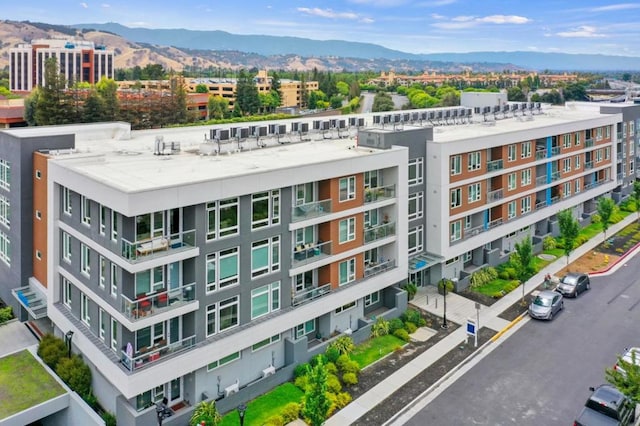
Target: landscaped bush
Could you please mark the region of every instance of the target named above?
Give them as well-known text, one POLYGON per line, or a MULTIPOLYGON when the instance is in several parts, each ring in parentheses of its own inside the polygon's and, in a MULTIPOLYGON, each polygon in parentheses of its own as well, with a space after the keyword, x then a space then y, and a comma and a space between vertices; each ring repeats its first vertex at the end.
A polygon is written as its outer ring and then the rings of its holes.
POLYGON ((281 414, 285 424, 287 424, 299 418, 300 408, 300 404, 294 402, 290 402, 283 408, 281 414))
POLYGON ((498 275, 500 279, 507 280, 509 279, 509 275, 507 271, 505 270, 501 270, 498 275))
POLYGON ((336 348, 329 346, 325 352, 325 356, 326 356, 328 362, 333 363, 335 363, 340 355, 341 355, 340 351, 336 348))
POLYGON ((470 279, 472 289, 473 288, 482 286, 498 278, 498 274, 495 268, 491 267, 485 267, 473 273, 470 279))
POLYGON ((301 363, 296 366, 293 373, 295 379, 296 378, 306 375, 307 371, 308 371, 309 365, 308 363, 301 363))
POLYGON ((574 248, 575 248, 587 242, 589 239, 587 236, 583 235, 577 235, 579 236, 575 239, 574 248))
POLYGON ((417 287, 414 283, 410 282, 401 287, 408 293, 408 300, 412 300, 417 292, 417 287))
POLYGON ((341 355, 336 362, 337 367, 342 371, 344 371, 344 366, 350 361, 351 361, 350 357, 347 355, 341 355))
POLYGON ((280 415, 275 415, 270 417, 265 421, 264 426, 284 426, 285 422, 282 416, 280 415))
POLYGON ((304 392, 306 391, 308 384, 308 376, 306 375, 302 375, 294 379, 294 385, 304 392))
POLYGON ((55 371, 59 360, 67 356, 68 350, 64 341, 51 334, 46 334, 39 343, 37 353, 48 366, 55 371))
POLYGON ((334 393, 338 393, 342 389, 342 385, 339 379, 336 375, 332 374, 327 374, 327 390, 334 393))
POLYGON ((420 312, 414 309, 407 309, 401 316, 402 321, 406 322, 410 322, 418 326, 424 326, 426 323, 426 321, 422 316, 420 312))
POLYGON ((557 244, 556 239, 550 236, 548 236, 544 238, 543 243, 543 250, 547 251, 555 249, 557 244))
POLYGON ((322 361, 325 365, 328 361, 327 358, 324 354, 318 354, 310 359, 309 363, 311 367, 315 367, 318 363, 318 362, 322 360, 322 361))
POLYGON ((410 322, 405 322, 405 330, 410 334, 414 333, 417 329, 417 327, 414 323, 410 322))
POLYGON ((353 360, 349 360, 349 361, 343 364, 340 370, 344 373, 353 373, 357 375, 360 371, 360 368, 357 362, 353 360))
POLYGON ((343 335, 339 337, 329 345, 329 348, 337 349, 340 354, 349 354, 354 351, 355 345, 352 338, 347 335, 343 335))
POLYGON ((0 324, 2 324, 12 319, 13 318, 12 307, 8 306, 4 308, 0 308, 0 324))
POLYGON ((402 329, 404 328, 404 324, 402 320, 399 318, 395 318, 389 321, 389 334, 394 334, 396 330, 402 329))
POLYGON ((354 385, 358 383, 358 378, 356 374, 352 373, 348 372, 350 373, 344 373, 342 377, 342 380, 344 384, 350 386, 354 385))
POLYGON ((410 340, 409 334, 407 332, 404 328, 403 328, 396 330, 393 334, 393 335, 406 342, 409 342, 410 340))
POLYGON ((82 396, 90 395, 91 389, 91 370, 78 355, 72 355, 72 358, 64 358, 60 359, 55 370, 57 375, 73 390, 82 396))
POLYGON ((325 370, 330 374, 336 374, 338 373, 338 369, 334 362, 328 362, 325 366, 325 370))
POLYGON ((109 412, 102 412, 101 416, 105 423, 105 426, 116 426, 117 424, 115 415, 109 412))
POLYGON ((375 322, 372 326, 371 333, 371 337, 378 337, 389 334, 389 321, 386 320, 382 317, 378 317, 375 322))
POLYGON ((328 411, 327 415, 329 416, 333 414, 337 410, 344 408, 352 399, 351 395, 347 392, 341 392, 337 393, 327 392, 327 398, 331 401, 331 405, 328 411))
POLYGON ((594 224, 600 223, 601 221, 602 220, 600 215, 596 213, 591 216, 591 223, 594 224))
POLYGON ((512 267, 507 267, 506 269, 505 267, 505 272, 507 272, 507 279, 511 279, 512 280, 517 278, 517 272, 516 268, 512 267))

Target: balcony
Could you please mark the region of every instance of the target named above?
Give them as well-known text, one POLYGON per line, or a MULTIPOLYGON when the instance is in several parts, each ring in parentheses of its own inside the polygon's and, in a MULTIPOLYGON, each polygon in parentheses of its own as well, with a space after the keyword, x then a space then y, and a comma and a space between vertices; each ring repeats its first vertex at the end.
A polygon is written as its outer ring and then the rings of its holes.
POLYGON ((364 277, 372 276, 382 272, 386 271, 395 267, 395 260, 385 260, 381 259, 377 262, 365 262, 364 269, 364 277))
POLYGON ((551 150, 551 156, 555 156, 560 154, 560 152, 561 148, 558 146, 556 147, 552 147, 551 150))
POLYGON ((364 244, 370 243, 379 239, 385 238, 390 236, 395 235, 395 221, 390 223, 384 224, 368 228, 364 230, 364 244))
POLYGON ((535 156, 536 160, 540 160, 546 158, 547 156, 547 150, 545 149, 539 149, 541 150, 536 150, 535 156))
POLYGON ((624 158, 624 153, 622 152, 617 152, 617 160, 620 161, 624 158))
POLYGON ((545 175, 541 175, 543 176, 537 176, 536 179, 536 186, 542 186, 546 184, 547 182, 547 176, 545 175))
POLYGON ((554 171, 556 172, 552 172, 551 177, 551 182, 556 181, 560 179, 561 175, 560 171, 554 171))
POLYGON ((386 186, 373 188, 365 188, 364 197, 364 202, 365 204, 388 199, 395 198, 395 184, 386 186))
POLYGON ((12 289, 11 292, 21 305, 29 314, 34 319, 46 318, 47 314, 47 310, 46 297, 31 289, 30 286, 23 287, 12 289))
POLYGON ((491 229, 500 225, 503 223, 503 219, 502 218, 498 218, 488 223, 488 229, 491 229))
POLYGON ((121 362, 129 371, 135 371, 149 364, 159 360, 172 354, 184 351, 194 346, 196 341, 196 336, 194 335, 173 343, 167 344, 166 340, 162 340, 149 347, 143 348, 134 355, 130 345, 129 350, 125 349, 121 351, 122 355, 121 362))
POLYGON ((123 238, 122 241, 122 256, 129 261, 136 261, 147 260, 162 255, 162 256, 189 248, 196 248, 195 239, 196 234, 195 229, 167 236, 159 236, 152 238, 148 238, 134 242, 131 242, 123 238))
POLYGON ((303 304, 321 297, 331 292, 331 283, 327 283, 317 287, 312 288, 299 292, 294 293, 292 303, 293 306, 297 306, 303 304))
POLYGON ((296 267, 320 260, 332 254, 332 241, 325 242, 298 244, 294 249, 292 258, 293 260, 293 266, 296 267))
POLYGON ((306 220, 318 217, 328 214, 332 212, 332 204, 330 199, 319 201, 299 205, 292 207, 292 221, 295 222, 299 221, 306 220))
POLYGON ((623 132, 617 132, 617 140, 619 140, 623 139, 623 135, 624 136, 623 132))
POLYGON ((593 147, 595 144, 595 142, 593 138, 587 138, 585 141, 585 147, 588 148, 593 147))
POLYGON ((541 201, 536 201, 535 206, 535 210, 537 210, 543 208, 547 206, 547 204, 546 200, 539 200, 541 201))
POLYGON ((144 317, 156 315, 186 304, 194 300, 195 296, 195 282, 175 289, 166 290, 147 296, 139 297, 134 300, 129 299, 126 295, 122 295, 122 303, 121 312, 125 314, 129 320, 134 321, 144 317))
POLYGON ((503 198, 503 189, 496 189, 498 190, 491 191, 487 193, 487 202, 492 202, 500 200, 503 198))
POLYGON ((584 168, 587 169, 592 169, 594 165, 594 162, 592 161, 587 161, 586 163, 585 161, 584 168))
POLYGON ((502 158, 497 160, 489 161, 487 163, 487 172, 491 172, 501 170, 503 169, 503 162, 502 158))

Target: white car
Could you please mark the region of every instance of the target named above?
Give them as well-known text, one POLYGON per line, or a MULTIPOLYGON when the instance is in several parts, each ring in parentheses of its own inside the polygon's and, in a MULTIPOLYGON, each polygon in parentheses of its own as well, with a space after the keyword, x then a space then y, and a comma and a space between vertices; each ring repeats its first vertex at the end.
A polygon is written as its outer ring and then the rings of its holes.
MULTIPOLYGON (((630 348, 626 348, 624 353, 621 358, 624 361, 631 364, 635 362, 636 365, 640 366, 640 347, 634 347, 630 348)), ((616 362, 613 369, 620 372, 621 374, 625 375, 626 371, 616 362)))

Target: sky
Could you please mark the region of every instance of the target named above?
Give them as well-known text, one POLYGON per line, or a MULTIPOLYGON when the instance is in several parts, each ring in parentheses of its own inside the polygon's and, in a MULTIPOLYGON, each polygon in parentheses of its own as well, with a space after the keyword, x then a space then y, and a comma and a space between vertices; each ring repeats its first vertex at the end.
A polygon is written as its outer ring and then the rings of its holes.
POLYGON ((315 0, 126 0, 75 1, 69 0, 28 0, 3 8, 2 19, 70 25, 74 24, 115 22, 131 27, 160 28, 182 28, 194 30, 221 30, 236 34, 256 34, 292 36, 321 40, 342 40, 367 42, 410 53, 468 52, 475 51, 530 51, 576 53, 596 53, 627 56, 640 56, 640 3, 585 0, 562 1, 552 0, 315 0))

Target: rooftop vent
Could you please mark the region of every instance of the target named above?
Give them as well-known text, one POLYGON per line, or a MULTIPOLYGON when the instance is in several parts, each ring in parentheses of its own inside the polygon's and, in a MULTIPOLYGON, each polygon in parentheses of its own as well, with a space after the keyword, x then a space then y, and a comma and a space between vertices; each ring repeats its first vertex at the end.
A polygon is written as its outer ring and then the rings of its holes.
POLYGON ((165 142, 163 136, 156 136, 154 144, 154 155, 173 155, 181 150, 180 146, 180 142, 165 142))

